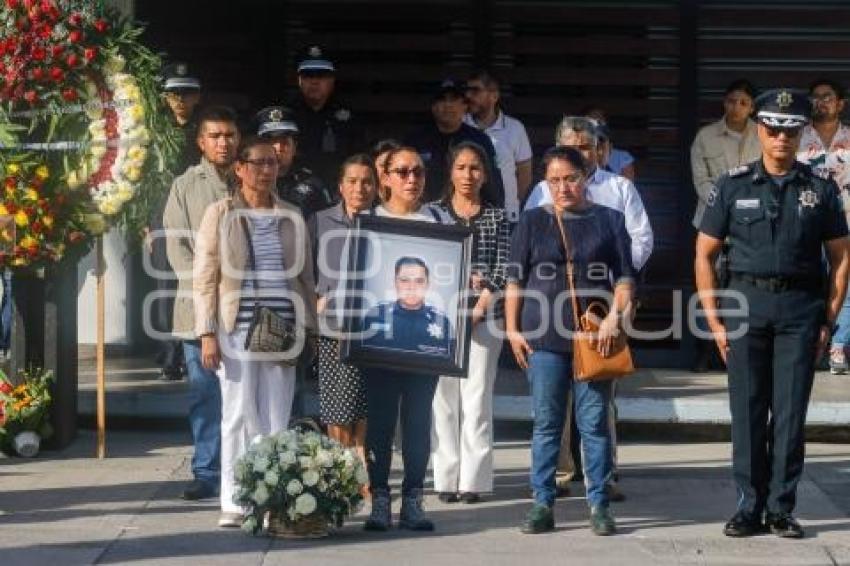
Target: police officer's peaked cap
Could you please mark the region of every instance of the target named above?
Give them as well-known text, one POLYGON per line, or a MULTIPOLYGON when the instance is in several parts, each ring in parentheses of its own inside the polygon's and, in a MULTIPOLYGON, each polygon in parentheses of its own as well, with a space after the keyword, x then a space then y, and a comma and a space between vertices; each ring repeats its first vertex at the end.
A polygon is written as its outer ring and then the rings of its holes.
POLYGON ((812 109, 808 93, 801 90, 781 88, 765 91, 756 98, 755 103, 757 120, 766 126, 784 128, 795 128, 803 126, 809 121, 812 109))
POLYGON ((163 90, 167 91, 176 90, 201 90, 201 85, 200 80, 190 74, 188 66, 185 62, 173 62, 163 67, 163 90))
POLYGON ((319 46, 314 45, 307 48, 303 53, 300 59, 297 69, 298 73, 333 73, 336 71, 334 64, 327 55, 324 49, 319 46))
POLYGON ((444 78, 439 84, 433 94, 433 100, 439 100, 450 94, 460 97, 464 96, 467 90, 466 84, 453 78, 444 78))
POLYGON ((261 137, 277 135, 297 134, 299 131, 297 124, 294 119, 292 110, 283 106, 270 106, 262 109, 256 113, 255 118, 257 125, 257 135, 261 137))

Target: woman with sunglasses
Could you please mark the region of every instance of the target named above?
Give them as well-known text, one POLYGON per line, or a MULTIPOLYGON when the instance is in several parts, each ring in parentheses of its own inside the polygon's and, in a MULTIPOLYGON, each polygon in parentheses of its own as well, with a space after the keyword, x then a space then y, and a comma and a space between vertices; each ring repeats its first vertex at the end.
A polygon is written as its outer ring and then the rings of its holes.
MULTIPOLYGON (((433 530, 434 524, 425 514, 422 506, 423 488, 430 452, 432 413, 432 403, 439 376, 435 374, 415 374, 383 368, 367 368, 362 369, 366 384, 368 421, 366 446, 370 459, 368 467, 372 500, 371 513, 365 525, 365 530, 384 531, 391 527, 391 502, 388 482, 392 456, 392 444, 397 422, 401 414, 402 448, 404 471, 399 528, 421 531, 433 530)), ((425 182, 425 168, 417 151, 409 147, 401 147, 388 152, 381 175, 380 183, 386 192, 384 202, 375 208, 375 215, 413 221, 442 222, 449 220, 434 207, 421 203, 425 182)))
POLYGON ((298 339, 294 347, 280 355, 258 354, 247 351, 246 339, 256 306, 266 307, 310 333, 316 330, 316 296, 311 264, 311 247, 303 219, 298 209, 280 200, 273 192, 279 164, 270 141, 254 137, 243 140, 238 149, 234 172, 238 185, 233 195, 210 205, 206 210, 197 235, 193 285, 196 333, 201 339, 201 360, 204 368, 217 371, 222 393, 221 452, 221 527, 240 527, 244 510, 233 502, 235 490, 234 467, 237 459, 246 453, 248 444, 256 435, 268 435, 287 428, 294 396, 295 368, 285 361, 296 358, 306 343, 298 339))
POLYGON ((534 418, 532 445, 531 487, 534 493, 534 503, 520 529, 525 533, 540 533, 554 530, 553 506, 556 494, 556 473, 569 391, 573 391, 576 419, 583 450, 591 531, 599 536, 615 533, 615 521, 609 510, 609 494, 605 486, 613 467, 612 439, 608 424, 608 414, 613 384, 609 381, 578 381, 573 378, 572 351, 573 312, 567 276, 567 262, 572 260, 579 308, 584 311, 591 296, 610 301, 610 313, 599 323, 598 350, 604 356, 610 351, 632 300, 635 274, 623 212, 588 201, 587 194, 589 166, 578 150, 568 147, 555 147, 543 154, 542 165, 553 203, 527 211, 521 216, 512 238, 510 260, 508 265, 505 307, 507 336, 518 365, 525 370, 530 383, 534 418))
POLYGON ((502 309, 496 298, 504 288, 504 278, 510 243, 510 227, 505 209, 483 200, 482 191, 487 182, 488 158, 485 150, 473 142, 461 142, 450 150, 448 161, 449 178, 444 196, 438 205, 454 222, 470 228, 473 232, 471 293, 472 325, 468 371, 465 378, 441 376, 434 402, 434 440, 433 453, 434 487, 441 501, 448 503, 460 501, 470 504, 480 501, 480 493, 493 491, 492 397, 501 346, 502 309))

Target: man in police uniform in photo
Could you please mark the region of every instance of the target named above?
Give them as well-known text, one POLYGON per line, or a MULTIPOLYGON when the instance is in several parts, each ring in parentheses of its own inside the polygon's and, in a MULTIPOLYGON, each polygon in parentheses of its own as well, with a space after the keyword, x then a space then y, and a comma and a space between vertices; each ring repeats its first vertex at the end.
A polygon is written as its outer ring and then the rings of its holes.
POLYGON ((270 140, 276 152, 279 163, 277 185, 278 195, 284 200, 298 207, 305 219, 316 212, 334 205, 334 199, 323 181, 309 169, 297 165, 298 139, 299 129, 291 110, 282 106, 270 106, 259 111, 256 116, 258 136, 270 140))
POLYGON ((299 90, 290 105, 294 113, 294 120, 299 128, 299 143, 303 164, 320 177, 327 186, 336 186, 338 169, 344 159, 352 154, 362 150, 363 134, 349 107, 341 103, 336 97, 335 66, 320 46, 310 46, 302 57, 297 68, 299 90))
POLYGON ((817 177, 807 165, 795 160, 802 129, 811 114, 807 93, 780 89, 767 91, 756 99, 758 135, 762 150, 762 159, 727 172, 709 194, 696 245, 695 276, 708 324, 727 367, 732 421, 733 473, 738 492, 738 511, 725 525, 724 534, 735 537, 748 536, 768 530, 784 538, 802 538, 803 530, 792 515, 804 458, 804 424, 814 376, 814 364, 826 348, 846 292, 848 272, 848 230, 835 182, 817 177), (726 296, 717 302, 714 260, 728 237, 730 281, 726 296), (828 275, 822 263, 823 248, 829 263, 828 275), (717 308, 726 309, 721 319, 717 308))
POLYGON ((405 256, 398 259, 395 264, 394 284, 397 300, 378 304, 367 312, 363 322, 364 339, 363 344, 370 347, 400 350, 445 357, 452 356, 454 338, 450 323, 446 315, 434 307, 425 303, 425 297, 428 290, 430 273, 426 263, 418 257, 405 256))

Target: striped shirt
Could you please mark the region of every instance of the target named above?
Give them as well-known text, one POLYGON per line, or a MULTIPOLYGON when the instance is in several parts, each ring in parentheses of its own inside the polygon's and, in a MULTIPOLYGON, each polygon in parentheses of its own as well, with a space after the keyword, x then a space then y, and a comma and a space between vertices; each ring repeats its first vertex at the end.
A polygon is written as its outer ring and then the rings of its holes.
POLYGON ((250 244, 253 249, 255 264, 253 271, 249 261, 246 267, 241 289, 239 308, 236 320, 236 328, 241 329, 247 328, 252 320, 255 303, 270 308, 282 316, 291 320, 295 320, 295 313, 292 301, 287 297, 291 291, 289 283, 283 276, 284 271, 283 252, 279 217, 266 214, 255 214, 250 213, 246 216, 250 219, 252 231, 250 244))

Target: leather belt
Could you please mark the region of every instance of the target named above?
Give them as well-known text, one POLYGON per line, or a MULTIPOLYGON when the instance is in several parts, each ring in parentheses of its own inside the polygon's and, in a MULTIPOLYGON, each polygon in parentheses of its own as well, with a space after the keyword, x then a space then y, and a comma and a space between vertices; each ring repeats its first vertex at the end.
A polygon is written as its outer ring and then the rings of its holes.
POLYGON ((758 276, 742 273, 733 273, 731 277, 733 281, 739 281, 768 292, 777 293, 792 290, 816 290, 820 287, 820 283, 815 280, 790 277, 770 277, 758 276))

